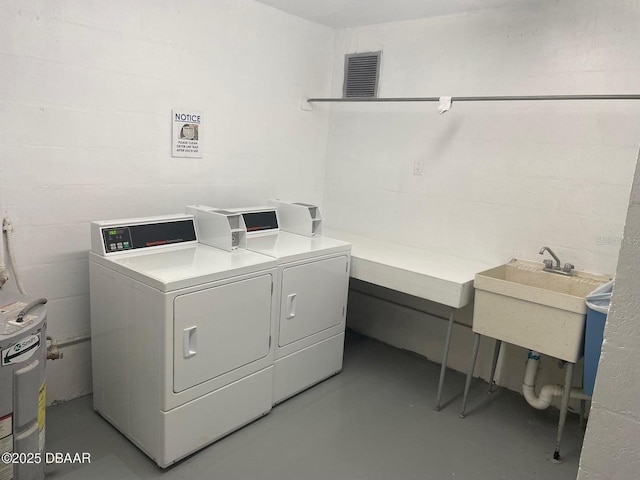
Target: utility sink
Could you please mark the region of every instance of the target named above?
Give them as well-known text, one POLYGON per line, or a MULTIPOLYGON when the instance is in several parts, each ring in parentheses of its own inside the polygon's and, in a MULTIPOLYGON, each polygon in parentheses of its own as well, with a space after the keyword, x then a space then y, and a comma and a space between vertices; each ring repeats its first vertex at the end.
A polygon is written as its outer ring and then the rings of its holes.
POLYGON ((543 263, 514 259, 507 264, 476 274, 474 284, 476 290, 473 323, 474 332, 574 363, 582 356, 586 310, 585 297, 599 286, 609 281, 611 277, 576 271, 570 276, 543 271, 543 263))

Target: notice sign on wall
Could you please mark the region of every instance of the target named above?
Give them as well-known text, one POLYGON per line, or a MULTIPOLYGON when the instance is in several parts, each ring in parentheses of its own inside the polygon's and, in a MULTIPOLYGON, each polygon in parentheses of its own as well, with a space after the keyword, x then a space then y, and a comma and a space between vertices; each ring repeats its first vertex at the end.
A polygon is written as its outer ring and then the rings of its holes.
POLYGON ((202 114, 198 111, 179 109, 172 109, 172 157, 183 157, 202 158, 202 114))

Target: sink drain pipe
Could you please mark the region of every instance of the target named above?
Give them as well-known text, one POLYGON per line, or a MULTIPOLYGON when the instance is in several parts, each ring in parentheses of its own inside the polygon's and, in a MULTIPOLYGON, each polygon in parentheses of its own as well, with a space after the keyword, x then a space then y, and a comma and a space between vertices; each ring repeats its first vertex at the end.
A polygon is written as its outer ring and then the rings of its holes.
MULTIPOLYGON (((564 392, 564 386, 556 384, 549 384, 542 387, 538 396, 535 392, 535 378, 537 373, 540 356, 538 352, 529 350, 528 357, 523 385, 523 394, 528 403, 533 407, 540 410, 547 409, 550 405, 554 396, 562 396, 564 392)), ((591 397, 583 392, 581 388, 571 388, 570 393, 570 398, 574 398, 582 400, 589 400, 591 397)))

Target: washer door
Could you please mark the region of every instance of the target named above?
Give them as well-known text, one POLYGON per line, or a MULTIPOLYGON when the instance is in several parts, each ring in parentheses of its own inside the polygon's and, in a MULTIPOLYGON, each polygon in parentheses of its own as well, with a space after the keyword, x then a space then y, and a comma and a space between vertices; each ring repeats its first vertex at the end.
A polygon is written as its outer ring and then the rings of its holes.
POLYGON ((254 362, 268 355, 270 348, 271 302, 272 275, 260 276, 178 296, 174 300, 174 392, 179 392, 254 362))
POLYGON ((348 261, 346 255, 284 268, 282 275, 282 284, 280 306, 279 331, 279 346, 282 347, 299 340, 337 325, 343 321, 348 281, 347 265, 348 261))

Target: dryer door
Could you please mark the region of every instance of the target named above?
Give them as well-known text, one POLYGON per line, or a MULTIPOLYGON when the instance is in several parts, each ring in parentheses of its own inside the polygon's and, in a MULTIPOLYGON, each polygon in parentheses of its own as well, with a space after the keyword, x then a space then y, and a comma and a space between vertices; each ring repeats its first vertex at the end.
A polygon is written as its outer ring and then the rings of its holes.
POLYGON ((251 363, 268 355, 270 350, 271 298, 271 287, 272 277, 268 274, 178 296, 174 299, 174 391, 177 393, 251 363))
POLYGON ((291 343, 340 324, 344 318, 344 311, 348 285, 347 256, 340 256, 284 268, 282 275, 279 328, 279 346, 283 347, 291 343))

